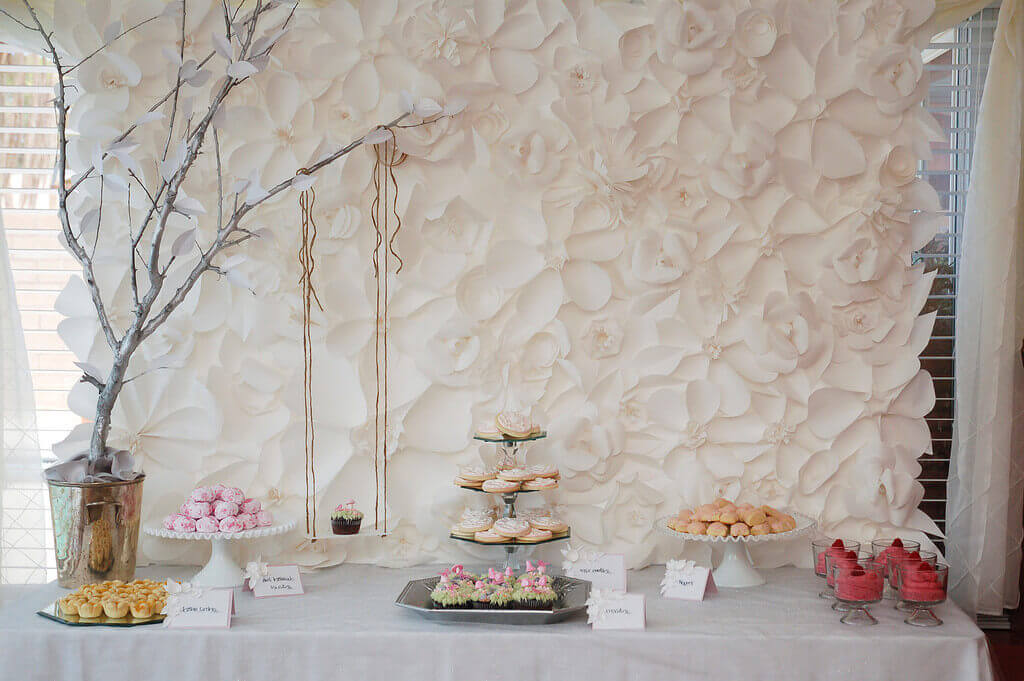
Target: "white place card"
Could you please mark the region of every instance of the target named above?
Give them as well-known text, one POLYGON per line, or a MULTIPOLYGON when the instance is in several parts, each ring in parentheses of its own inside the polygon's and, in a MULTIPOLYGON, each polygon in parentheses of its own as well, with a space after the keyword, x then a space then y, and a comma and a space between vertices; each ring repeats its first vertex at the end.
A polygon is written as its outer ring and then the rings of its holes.
POLYGON ((697 566, 693 561, 683 560, 673 560, 666 563, 666 573, 661 584, 661 594, 665 597, 685 600, 702 601, 707 594, 718 593, 710 568, 697 566))
POLYGON ((607 554, 575 548, 571 545, 562 551, 565 560, 563 564, 563 572, 567 576, 590 581, 593 589, 627 591, 627 576, 624 555, 620 554, 607 554))
POLYGON ((267 574, 261 576, 251 587, 256 598, 274 597, 300 595, 304 593, 298 565, 268 565, 267 574))
POLYGON ((168 628, 199 629, 229 628, 234 610, 233 590, 229 589, 193 589, 169 595, 165 623, 168 628))
POLYGON ((595 630, 645 630, 646 614, 646 603, 644 594, 631 594, 620 591, 595 589, 591 593, 587 601, 588 622, 595 630))

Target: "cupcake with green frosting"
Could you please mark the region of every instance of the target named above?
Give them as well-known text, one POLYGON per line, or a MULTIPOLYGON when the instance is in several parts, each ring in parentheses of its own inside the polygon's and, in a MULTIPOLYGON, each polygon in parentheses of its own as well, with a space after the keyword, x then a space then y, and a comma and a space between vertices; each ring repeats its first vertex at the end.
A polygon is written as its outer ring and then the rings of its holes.
POLYGON ((546 575, 537 576, 524 576, 518 580, 515 589, 514 601, 519 609, 536 610, 551 610, 559 597, 551 585, 551 579, 546 575))
POLYGON ((363 513, 355 508, 355 501, 351 500, 344 504, 340 505, 332 512, 331 517, 332 530, 335 535, 353 535, 358 533, 361 525, 361 521, 363 517, 363 513))
POLYGON ((515 594, 515 590, 512 586, 505 584, 496 585, 494 590, 490 595, 489 609, 495 609, 505 610, 514 608, 515 594))
POLYGON ((434 607, 441 609, 472 609, 472 604, 471 591, 463 586, 457 584, 450 580, 443 575, 431 593, 431 599, 434 607))

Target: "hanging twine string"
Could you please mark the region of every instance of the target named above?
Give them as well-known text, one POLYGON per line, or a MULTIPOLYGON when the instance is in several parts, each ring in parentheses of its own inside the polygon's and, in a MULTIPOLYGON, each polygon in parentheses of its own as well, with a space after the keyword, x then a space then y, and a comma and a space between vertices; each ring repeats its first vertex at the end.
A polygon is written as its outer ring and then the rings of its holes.
POLYGON ((394 245, 402 225, 397 209, 398 185, 394 170, 404 159, 404 153, 400 161, 394 136, 389 140, 374 146, 375 157, 373 177, 374 198, 371 204, 371 219, 376 235, 373 257, 374 274, 376 285, 375 350, 376 388, 375 408, 374 469, 376 494, 374 511, 376 528, 387 534, 387 504, 388 428, 389 406, 388 391, 389 379, 389 303, 388 280, 392 256, 397 263, 396 274, 401 271, 404 264, 394 245))
MULTIPOLYGON (((310 188, 300 193, 299 200, 301 219, 301 241, 298 257, 301 273, 299 282, 302 296, 303 319, 304 391, 305 446, 306 522, 307 535, 314 536, 316 525, 316 503, 315 499, 316 475, 314 463, 315 433, 313 418, 312 369, 313 364, 311 332, 311 314, 313 302, 323 312, 323 307, 318 298, 312 280, 315 264, 313 250, 317 236, 317 228, 311 212, 316 199, 315 191, 310 188)), ((304 168, 300 173, 309 174, 304 168)))

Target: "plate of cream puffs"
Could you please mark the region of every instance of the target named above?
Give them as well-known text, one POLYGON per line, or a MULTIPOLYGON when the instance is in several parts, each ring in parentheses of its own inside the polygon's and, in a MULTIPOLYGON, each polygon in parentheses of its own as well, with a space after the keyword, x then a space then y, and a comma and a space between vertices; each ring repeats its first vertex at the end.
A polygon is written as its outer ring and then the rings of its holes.
POLYGON ((815 526, 811 518, 798 513, 791 513, 766 505, 756 506, 749 503, 735 503, 722 497, 709 504, 704 504, 692 509, 684 508, 675 515, 660 519, 658 523, 659 529, 666 533, 697 541, 760 541, 772 539, 792 538, 815 526))

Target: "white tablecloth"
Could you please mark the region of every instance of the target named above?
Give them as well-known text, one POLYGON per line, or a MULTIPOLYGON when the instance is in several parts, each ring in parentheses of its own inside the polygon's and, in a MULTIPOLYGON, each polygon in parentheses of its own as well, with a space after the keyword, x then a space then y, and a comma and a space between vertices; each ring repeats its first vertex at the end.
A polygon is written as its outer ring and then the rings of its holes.
MULTIPOLYGON (((887 601, 872 608, 881 624, 860 628, 842 625, 827 603, 815 597, 821 584, 810 571, 790 568, 767 571, 768 585, 749 589, 725 589, 701 603, 662 599, 657 593, 663 567, 629 573, 629 590, 647 594, 647 631, 592 632, 583 617, 550 626, 448 625, 433 623, 392 604, 407 580, 437 574, 429 568, 395 570, 362 566, 345 566, 304 576, 305 596, 256 600, 248 593, 237 593, 237 615, 230 630, 188 631, 149 626, 124 629, 69 627, 41 618, 35 611, 65 593, 56 586, 0 588, 0 681, 145 680, 239 681, 443 679, 457 681, 575 681, 632 680, 795 681, 824 678, 863 681, 991 681, 992 675, 985 637, 973 622, 950 602, 936 610, 946 624, 929 629, 910 627, 887 601)), ((182 568, 142 569, 141 577, 189 576, 182 568)))

